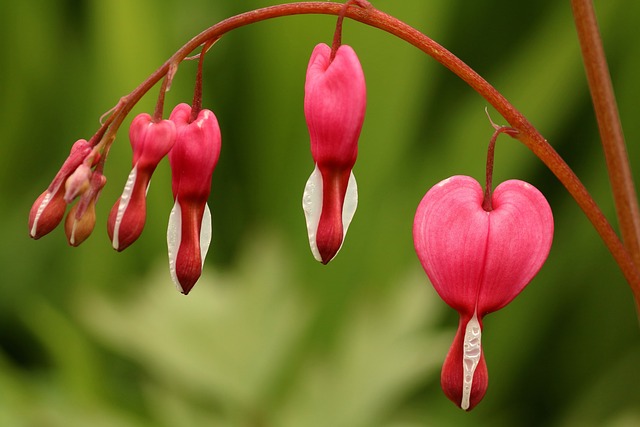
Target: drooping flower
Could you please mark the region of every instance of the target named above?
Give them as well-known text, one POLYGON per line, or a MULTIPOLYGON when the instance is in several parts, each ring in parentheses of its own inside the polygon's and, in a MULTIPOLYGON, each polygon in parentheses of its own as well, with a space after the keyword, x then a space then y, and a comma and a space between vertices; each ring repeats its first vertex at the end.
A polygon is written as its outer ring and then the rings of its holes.
POLYGON ((211 189, 212 174, 219 157, 221 146, 221 135, 217 119, 212 111, 205 109, 200 110, 195 120, 191 121, 192 109, 188 104, 178 104, 169 117, 175 123, 177 132, 176 142, 169 155, 172 174, 172 189, 174 197, 174 206, 170 214, 167 238, 171 276, 179 291, 187 295, 201 275, 205 257, 209 247, 212 232, 211 215, 207 202, 211 189))
POLYGON ((152 175, 158 164, 168 153, 174 145, 176 138, 175 124, 169 120, 155 121, 149 114, 143 113, 135 117, 129 129, 129 137, 133 152, 132 169, 127 180, 122 194, 112 208, 108 219, 107 230, 114 249, 121 251, 125 249, 138 239, 143 230, 146 220, 146 195, 152 175))
POLYGON ((34 239, 38 239, 52 231, 59 224, 63 217, 66 210, 65 194, 66 192, 65 184, 69 178, 83 163, 92 150, 91 144, 83 138, 74 143, 67 158, 49 186, 35 201, 30 211, 29 220, 29 230, 30 236, 34 239))
POLYGON ((341 247, 349 225, 357 208, 357 186, 352 170, 356 160, 358 148, 358 141, 364 120, 366 105, 366 90, 364 74, 356 54, 350 46, 342 45, 336 50, 335 57, 331 61, 331 48, 325 44, 319 44, 314 49, 309 62, 306 76, 304 106, 305 116, 310 135, 311 151, 315 164, 314 170, 306 184, 303 197, 303 205, 311 250, 316 259, 325 264, 334 258, 341 247))
POLYGON ((456 335, 442 368, 441 385, 448 398, 465 410, 470 410, 484 397, 488 383, 488 373, 481 344, 482 320, 484 316, 505 306, 523 290, 541 268, 549 253, 553 236, 553 219, 551 210, 544 196, 533 185, 517 180, 509 180, 499 185, 492 194, 492 210, 483 210, 483 191, 478 181, 466 176, 454 176, 439 183, 429 190, 418 206, 413 227, 414 245, 419 258, 432 284, 442 299, 459 313, 460 321, 456 335))

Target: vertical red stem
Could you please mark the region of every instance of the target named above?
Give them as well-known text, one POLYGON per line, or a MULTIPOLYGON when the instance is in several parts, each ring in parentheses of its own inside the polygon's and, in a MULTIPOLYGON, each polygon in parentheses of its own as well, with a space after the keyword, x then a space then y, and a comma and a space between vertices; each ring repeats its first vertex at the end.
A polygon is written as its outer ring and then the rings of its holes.
POLYGON ((592 0, 571 0, 572 7, 586 73, 597 119, 611 184, 623 243, 630 254, 636 267, 640 269, 640 211, 627 153, 624 137, 607 62, 592 0))

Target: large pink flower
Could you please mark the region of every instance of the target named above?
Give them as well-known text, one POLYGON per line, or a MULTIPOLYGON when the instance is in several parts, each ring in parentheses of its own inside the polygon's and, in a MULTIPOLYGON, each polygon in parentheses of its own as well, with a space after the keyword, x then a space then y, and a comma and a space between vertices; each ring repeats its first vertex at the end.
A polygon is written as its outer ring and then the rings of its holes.
POLYGON ((357 207, 357 186, 352 170, 356 160, 358 148, 357 144, 364 119, 366 104, 366 89, 364 75, 359 61, 353 49, 346 45, 340 46, 331 61, 331 48, 324 44, 319 44, 314 49, 308 65, 305 87, 304 110, 310 137, 312 156, 315 162, 315 168, 304 189, 303 204, 311 249, 315 258, 325 264, 335 256, 341 247, 345 234, 357 207))
POLYGON ((544 196, 533 185, 517 180, 509 180, 499 185, 492 195, 492 211, 483 210, 483 190, 477 181, 468 176, 454 176, 439 183, 429 190, 420 203, 415 216, 413 235, 416 252, 432 284, 442 299, 460 314, 459 328, 442 368, 441 382, 445 394, 462 409, 470 410, 483 398, 488 384, 488 375, 481 344, 482 318, 487 314, 502 308, 518 295, 537 273, 546 259, 551 246, 553 234, 553 219, 551 210, 544 196))

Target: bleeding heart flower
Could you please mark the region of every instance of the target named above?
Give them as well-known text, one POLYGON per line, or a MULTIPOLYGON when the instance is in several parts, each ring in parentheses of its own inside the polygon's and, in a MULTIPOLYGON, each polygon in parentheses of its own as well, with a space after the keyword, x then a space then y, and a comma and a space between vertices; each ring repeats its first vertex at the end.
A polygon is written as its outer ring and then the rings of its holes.
POLYGON ((432 284, 443 300, 461 315, 457 333, 442 368, 441 385, 448 398, 465 410, 471 410, 484 396, 488 383, 488 375, 481 344, 482 318, 487 314, 502 308, 517 296, 539 271, 547 257, 551 246, 554 226, 551 209, 543 195, 533 186, 522 181, 510 180, 499 185, 492 194, 492 210, 483 210, 483 190, 477 181, 468 176, 454 176, 439 183, 429 190, 419 205, 414 220, 413 235, 416 252, 432 284))
POLYGON ((142 232, 146 221, 146 196, 152 175, 158 164, 168 153, 174 145, 176 137, 175 124, 169 120, 155 121, 149 114, 143 113, 136 116, 132 122, 129 131, 130 142, 133 150, 133 167, 129 175, 122 194, 112 208, 108 219, 107 230, 114 249, 121 251, 125 249, 138 239, 142 232))
POLYGON ((357 206, 357 186, 352 171, 357 155, 357 145, 364 119, 366 104, 366 89, 363 71, 357 56, 352 48, 346 45, 339 46, 332 61, 330 47, 324 44, 320 44, 315 47, 309 62, 306 76, 304 106, 305 115, 310 135, 311 151, 315 164, 315 168, 306 184, 303 197, 303 204, 311 249, 315 258, 326 265, 339 251, 357 206))
POLYGON ((176 142, 169 155, 172 174, 172 187, 175 203, 170 215, 167 236, 170 270, 172 278, 179 291, 187 295, 200 276, 211 239, 212 228, 210 211, 207 202, 211 189, 212 174, 219 157, 221 146, 221 135, 217 119, 213 112, 205 109, 200 110, 195 120, 191 120, 192 108, 186 104, 178 104, 169 117, 175 123, 177 132, 176 142))

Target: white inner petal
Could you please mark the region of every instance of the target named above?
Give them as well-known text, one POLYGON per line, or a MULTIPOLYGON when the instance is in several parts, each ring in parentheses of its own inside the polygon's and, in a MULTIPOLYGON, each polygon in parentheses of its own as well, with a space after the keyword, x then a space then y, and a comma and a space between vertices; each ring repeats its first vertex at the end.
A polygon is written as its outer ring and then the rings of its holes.
POLYGON ((40 218, 44 210, 48 205, 53 197, 53 193, 49 192, 48 191, 39 206, 35 216, 34 219, 33 225, 30 233, 31 237, 35 237, 37 232, 37 226, 40 218))
POLYGON ((342 219, 343 225, 343 242, 346 235, 347 230, 352 220, 356 210, 358 202, 358 192, 357 185, 354 174, 351 172, 347 188, 343 205, 342 219))
POLYGON ((474 315, 467 324, 465 332, 463 348, 463 391, 461 405, 462 410, 467 410, 470 405, 470 398, 473 382, 474 373, 479 363, 481 356, 481 329, 475 312, 474 315))
POLYGON ((77 227, 78 222, 74 217, 73 224, 70 239, 70 243, 71 245, 75 245, 75 234, 77 227))
POLYGON ((169 265, 171 277, 179 292, 183 293, 183 289, 178 280, 176 272, 176 260, 181 241, 182 220, 179 202, 176 200, 170 214, 168 223, 167 238, 169 265))
POLYGON ((119 229, 123 218, 131 198, 137 175, 137 166, 134 166, 129 175, 125 184, 125 186, 119 202, 113 233, 113 240, 112 244, 113 248, 117 250, 119 247, 119 229))
POLYGON ((204 266, 205 258, 207 254, 210 244, 212 235, 212 216, 208 204, 205 204, 205 209, 204 211, 201 225, 200 242, 201 258, 202 266, 204 266))
POLYGON ((322 263, 322 258, 317 247, 316 239, 316 235, 320 217, 322 212, 323 190, 322 177, 316 163, 314 170, 306 183, 303 195, 302 204, 305 216, 308 233, 309 242, 312 253, 315 259, 322 263))
MULTIPOLYGON (((304 189, 302 205, 305 215, 310 247, 315 259, 322 262, 322 258, 317 247, 316 239, 317 229, 322 211, 323 201, 323 189, 322 176, 316 164, 315 168, 308 180, 304 189)), ((358 192, 356 180, 354 174, 350 172, 350 175, 343 205, 342 217, 343 235, 343 241, 356 210, 358 202, 358 192)))

